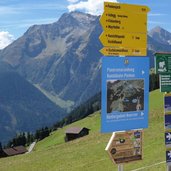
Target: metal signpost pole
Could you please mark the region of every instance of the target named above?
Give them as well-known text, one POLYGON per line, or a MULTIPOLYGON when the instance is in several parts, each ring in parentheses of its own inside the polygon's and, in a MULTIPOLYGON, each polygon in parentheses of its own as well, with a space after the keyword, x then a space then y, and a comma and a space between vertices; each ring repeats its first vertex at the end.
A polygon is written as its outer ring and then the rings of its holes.
POLYGON ((171 166, 167 165, 167 171, 171 171, 171 166))
MULTIPOLYGON (((119 164, 118 167, 118 171, 124 171, 124 169, 123 164, 119 164)), ((121 57, 126 57, 124 56, 118 56, 121 57)))
POLYGON ((124 171, 124 169, 123 164, 119 164, 118 167, 118 171, 124 171))
MULTIPOLYGON (((171 166, 167 165, 166 168, 166 171, 171 171, 171 166)), ((165 92, 165 96, 167 93, 168 92, 165 92)), ((161 85, 159 86, 161 87, 161 85)), ((164 110, 165 111, 165 107, 164 110)), ((167 164, 167 162, 165 163, 167 164)), ((162 88, 160 88, 160 89, 161 89, 162 88)), ((165 101, 165 100, 164 99, 164 101, 165 101)), ((166 112, 164 112, 164 113, 165 113, 166 112)), ((167 159, 166 158, 166 160, 167 160, 167 159)))

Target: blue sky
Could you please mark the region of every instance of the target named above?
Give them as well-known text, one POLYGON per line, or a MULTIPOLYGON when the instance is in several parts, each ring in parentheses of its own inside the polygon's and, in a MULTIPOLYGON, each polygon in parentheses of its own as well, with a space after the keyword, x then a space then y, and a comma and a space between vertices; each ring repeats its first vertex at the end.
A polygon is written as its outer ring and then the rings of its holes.
MULTIPOLYGON (((102 8, 103 0, 5 0, 0 2, 0 49, 19 37, 23 35, 26 30, 32 25, 37 24, 41 24, 56 22, 63 13, 71 11, 78 10, 96 15, 102 13, 102 8)), ((118 0, 122 3, 137 4, 145 5, 149 6, 151 10, 148 16, 148 30, 156 26, 160 26, 171 32, 171 0, 162 0, 164 1, 158 0, 118 0)), ((109 0, 112 1, 117 1, 115 0, 109 0)))

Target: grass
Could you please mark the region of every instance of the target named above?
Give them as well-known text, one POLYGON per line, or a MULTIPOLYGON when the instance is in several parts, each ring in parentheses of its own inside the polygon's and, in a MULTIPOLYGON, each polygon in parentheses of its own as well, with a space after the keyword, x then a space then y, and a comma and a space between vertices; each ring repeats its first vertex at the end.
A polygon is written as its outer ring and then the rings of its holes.
POLYGON ((57 105, 64 109, 66 109, 68 113, 70 112, 72 107, 73 107, 74 103, 74 102, 69 100, 65 101, 64 100, 60 98, 56 95, 54 93, 50 93, 47 91, 41 88, 38 84, 34 84, 34 86, 40 90, 45 96, 57 105))
POLYGON ((150 100, 149 104, 150 102, 149 106, 150 112, 157 111, 155 110, 162 109, 163 111, 163 107, 164 101, 163 103, 164 97, 164 93, 159 92, 159 90, 156 90, 151 93, 150 94, 150 100))
MULTIPOLYGON (((88 117, 56 131, 52 133, 52 135, 37 144, 35 149, 32 153, 8 158, 4 158, 0 159, 0 171, 117 171, 117 165, 113 164, 105 150, 104 150, 110 138, 111 134, 100 134, 100 113, 96 112, 88 117), (90 134, 87 136, 68 143, 64 143, 64 133, 67 128, 74 125, 75 126, 82 126, 87 127, 91 129, 90 134)), ((128 164, 124 164, 124 171, 130 171, 142 167, 151 165, 165 160, 164 130, 163 103, 163 94, 157 90, 150 94, 150 105, 149 124, 149 128, 144 130, 143 153, 143 161, 132 162, 128 164)), ((149 168, 143 170, 145 171, 162 171, 166 170, 165 163, 149 168)))

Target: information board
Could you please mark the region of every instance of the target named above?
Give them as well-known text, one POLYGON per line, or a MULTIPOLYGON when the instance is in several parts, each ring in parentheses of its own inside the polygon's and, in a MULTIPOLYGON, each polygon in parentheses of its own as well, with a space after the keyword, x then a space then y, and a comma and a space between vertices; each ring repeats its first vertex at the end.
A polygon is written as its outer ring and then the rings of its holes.
POLYGON ((156 53, 155 56, 155 70, 157 74, 164 74, 171 73, 171 54, 163 53, 156 53))
POLYGON ((171 73, 169 74, 170 73, 166 74, 161 74, 160 77, 160 92, 171 92, 171 73))
POLYGON ((117 164, 125 163, 134 161, 141 160, 142 158, 142 131, 140 130, 133 130, 135 131, 130 131, 124 132, 114 133, 111 138, 106 148, 106 151, 108 151, 108 153, 113 162, 117 164))
POLYGON ((149 57, 141 58, 132 57, 124 58, 112 57, 108 58, 103 56, 102 61, 102 116, 101 120, 102 124, 101 131, 104 132, 111 132, 127 130, 144 128, 148 128, 148 106, 149 106, 148 102, 149 90, 149 57))

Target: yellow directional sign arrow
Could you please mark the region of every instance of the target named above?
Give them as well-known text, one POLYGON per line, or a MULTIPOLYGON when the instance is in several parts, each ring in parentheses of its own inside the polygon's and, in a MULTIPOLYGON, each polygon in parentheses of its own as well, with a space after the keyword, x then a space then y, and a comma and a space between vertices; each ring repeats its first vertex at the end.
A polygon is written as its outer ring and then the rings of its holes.
POLYGON ((113 11, 111 12, 123 11, 131 13, 146 13, 150 11, 149 7, 140 5, 126 4, 118 3, 108 2, 104 2, 104 11, 113 11))
POLYGON ((117 32, 112 34, 109 32, 104 32, 100 35, 99 40, 100 38, 101 42, 104 46, 113 47, 121 47, 138 48, 146 48, 147 40, 147 36, 146 34, 136 33, 121 33, 117 32))
POLYGON ((146 49, 144 48, 128 48, 112 47, 105 47, 101 49, 100 52, 105 56, 146 56, 147 54, 146 49))
POLYGON ((143 14, 124 13, 122 12, 124 11, 119 11, 121 12, 104 12, 100 19, 100 22, 102 26, 105 31, 113 31, 128 32, 145 33, 147 32, 147 15, 143 14))

